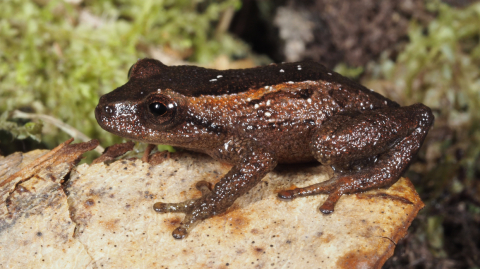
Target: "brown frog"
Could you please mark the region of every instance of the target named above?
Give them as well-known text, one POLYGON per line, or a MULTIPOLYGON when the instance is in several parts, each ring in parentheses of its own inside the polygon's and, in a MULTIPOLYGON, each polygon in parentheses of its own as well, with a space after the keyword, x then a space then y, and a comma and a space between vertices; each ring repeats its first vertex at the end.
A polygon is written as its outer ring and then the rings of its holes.
POLYGON ((319 194, 328 194, 328 198, 320 207, 321 212, 327 214, 333 212, 335 204, 343 194, 349 194, 392 185, 399 179, 421 146, 434 119, 431 109, 420 103, 403 107, 375 92, 334 72, 315 62, 304 62, 277 64, 254 68, 223 71, 192 66, 167 66, 154 59, 141 59, 130 68, 127 83, 102 97, 95 111, 96 119, 102 128, 120 136, 153 144, 166 144, 208 154, 218 160, 232 164, 233 168, 210 190, 204 183, 196 184, 203 193, 201 198, 178 203, 156 203, 153 208, 158 212, 177 212, 186 213, 183 222, 172 232, 175 238, 184 238, 196 223, 226 211, 237 199, 261 181, 263 177, 280 163, 294 163, 316 161, 333 166, 336 174, 330 180, 307 187, 280 191, 277 196, 286 199, 319 194))

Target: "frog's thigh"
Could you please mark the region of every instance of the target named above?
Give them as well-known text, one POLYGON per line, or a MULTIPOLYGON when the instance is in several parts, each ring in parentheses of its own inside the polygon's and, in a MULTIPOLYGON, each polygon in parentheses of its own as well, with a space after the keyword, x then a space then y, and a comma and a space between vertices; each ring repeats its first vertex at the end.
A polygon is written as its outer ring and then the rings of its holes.
POLYGON ((320 162, 331 164, 352 162, 360 159, 378 155, 378 160, 364 167, 360 170, 346 173, 337 173, 331 180, 303 188, 283 191, 278 194, 282 198, 292 198, 323 193, 330 194, 326 201, 319 209, 326 214, 332 212, 335 204, 342 195, 390 185, 398 180, 420 147, 433 121, 433 115, 429 108, 421 104, 416 104, 408 107, 381 109, 360 114, 356 116, 341 116, 339 121, 332 120, 324 123, 311 142, 311 151, 320 162))
POLYGON ((428 125, 424 128, 426 133, 429 126, 429 118, 432 118, 430 109, 420 104, 416 104, 408 107, 390 108, 379 109, 355 115, 339 115, 331 118, 322 125, 312 138, 310 146, 313 156, 319 161, 324 164, 344 164, 378 155, 388 151, 403 138, 410 137, 406 140, 413 140, 417 139, 414 133, 416 128, 428 125), (425 113, 430 114, 424 116, 425 113))

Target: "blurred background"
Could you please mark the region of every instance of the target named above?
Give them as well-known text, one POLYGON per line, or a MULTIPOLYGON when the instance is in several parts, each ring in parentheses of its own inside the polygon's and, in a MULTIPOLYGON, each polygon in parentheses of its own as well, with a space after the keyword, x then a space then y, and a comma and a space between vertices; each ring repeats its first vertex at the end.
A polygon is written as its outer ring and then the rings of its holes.
POLYGON ((196 0, 151 0, 139 1, 117 0, 0 0, 0 154, 4 156, 14 152, 53 147, 73 136, 77 142, 97 138, 104 147, 124 140, 100 129, 93 112, 100 96, 126 83, 128 69, 139 58, 149 57, 156 58, 169 65, 192 64, 218 69, 245 68, 277 62, 311 59, 321 63, 404 105, 422 102, 433 109, 436 120, 417 159, 406 174, 413 182, 426 205, 410 228, 410 232, 397 246, 394 255, 383 268, 480 268, 480 2, 464 0, 413 0, 393 1, 353 0, 347 1, 325 0, 196 0))

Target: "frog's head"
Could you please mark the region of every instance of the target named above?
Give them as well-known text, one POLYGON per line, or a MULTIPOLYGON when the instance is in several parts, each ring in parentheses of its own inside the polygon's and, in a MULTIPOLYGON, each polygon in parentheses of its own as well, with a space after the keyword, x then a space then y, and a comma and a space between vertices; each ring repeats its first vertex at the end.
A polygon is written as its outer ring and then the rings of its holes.
POLYGON ((164 82, 169 79, 166 79, 162 76, 162 72, 168 67, 156 60, 148 59, 142 59, 132 66, 128 74, 129 80, 126 84, 109 93, 102 96, 95 110, 95 114, 97 121, 102 128, 117 135, 135 140, 153 143, 162 141, 166 143, 170 142, 170 136, 176 132, 173 130, 184 122, 187 108, 184 96, 170 89, 169 84, 164 82))

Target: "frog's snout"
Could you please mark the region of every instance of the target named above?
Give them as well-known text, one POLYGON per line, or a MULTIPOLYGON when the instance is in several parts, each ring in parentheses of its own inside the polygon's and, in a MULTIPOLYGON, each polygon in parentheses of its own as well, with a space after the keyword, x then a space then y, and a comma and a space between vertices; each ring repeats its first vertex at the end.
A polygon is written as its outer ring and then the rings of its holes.
POLYGON ((98 123, 99 123, 103 128, 105 119, 111 118, 112 116, 115 112, 115 106, 109 104, 101 101, 105 98, 104 97, 103 95, 100 99, 99 104, 96 106, 95 111, 95 117, 98 123))

